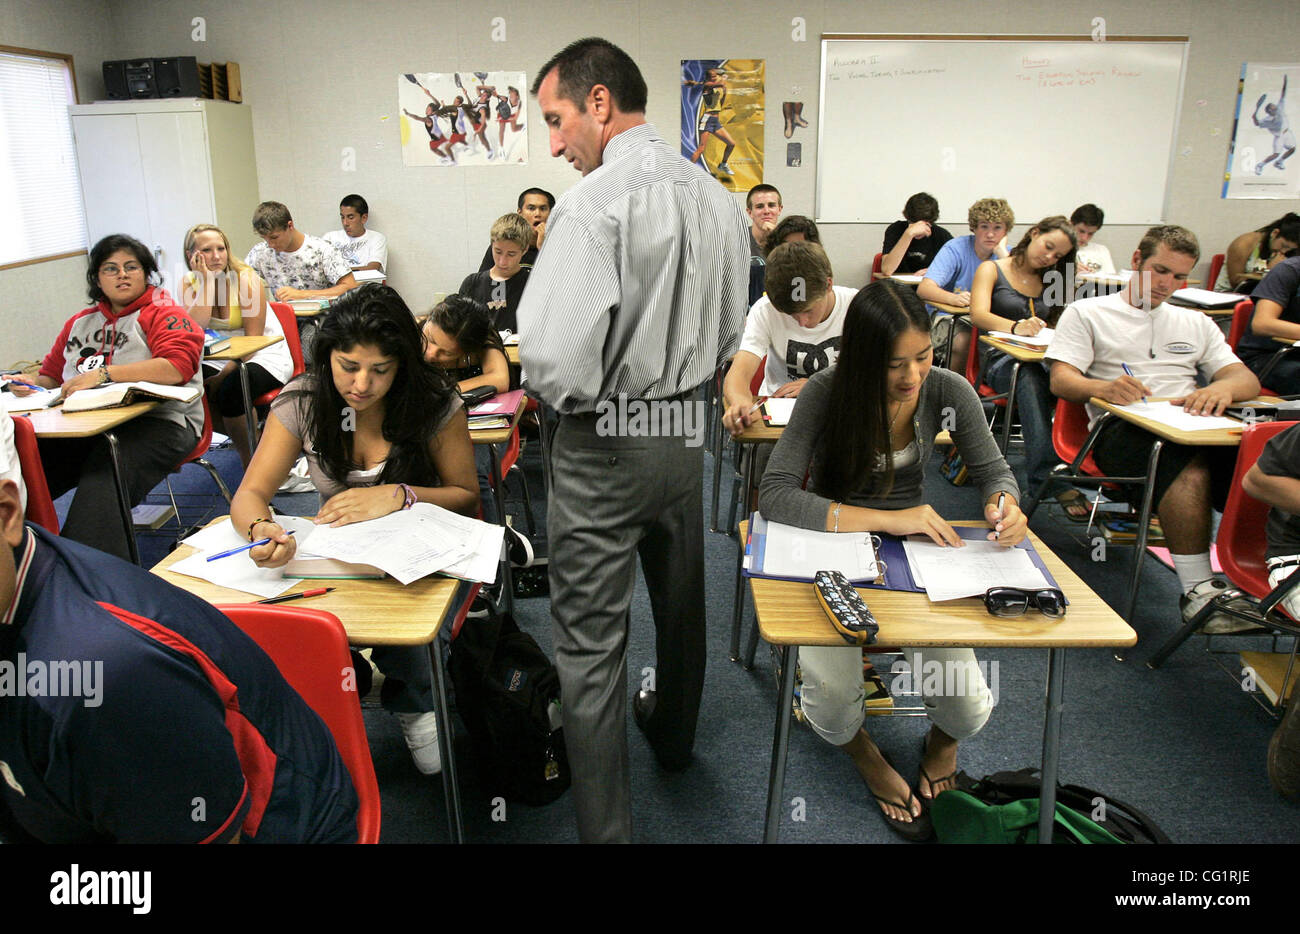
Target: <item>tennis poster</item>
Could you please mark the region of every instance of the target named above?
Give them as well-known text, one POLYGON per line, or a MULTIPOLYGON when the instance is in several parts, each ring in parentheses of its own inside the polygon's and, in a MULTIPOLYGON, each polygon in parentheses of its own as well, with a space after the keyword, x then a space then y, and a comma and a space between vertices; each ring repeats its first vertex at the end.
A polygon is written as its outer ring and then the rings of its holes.
POLYGON ((460 72, 456 73, 408 73, 399 75, 397 81, 401 145, 404 164, 410 166, 445 166, 527 164, 528 149, 525 123, 527 86, 524 72, 460 72))
POLYGON ((1300 64, 1246 63, 1238 83, 1237 108, 1221 197, 1237 199, 1294 199, 1300 197, 1300 159, 1296 155, 1296 119, 1300 114, 1300 64))

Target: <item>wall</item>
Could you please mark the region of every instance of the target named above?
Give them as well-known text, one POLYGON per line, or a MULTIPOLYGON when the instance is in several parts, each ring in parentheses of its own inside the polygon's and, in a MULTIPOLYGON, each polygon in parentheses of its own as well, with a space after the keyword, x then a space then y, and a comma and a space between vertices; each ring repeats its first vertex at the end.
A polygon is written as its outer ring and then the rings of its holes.
MULTIPOLYGON (((315 233, 338 227, 337 200, 349 191, 361 192, 372 204, 371 224, 390 237, 391 282, 416 310, 430 305, 434 291, 452 291, 482 255, 491 221, 514 206, 518 190, 535 184, 559 194, 579 179, 564 161, 552 159, 536 102, 528 106, 530 165, 456 169, 403 167, 398 143, 396 81, 401 72, 523 69, 531 82, 539 65, 563 44, 582 35, 600 34, 623 46, 641 66, 650 87, 649 119, 671 140, 679 134, 678 63, 681 58, 752 57, 767 59, 767 180, 782 189, 787 212, 811 213, 813 203, 821 32, 946 32, 1086 34, 1100 15, 1109 34, 1186 35, 1192 38, 1167 219, 1192 227, 1204 241, 1202 272, 1231 237, 1297 207, 1298 202, 1221 201, 1218 197, 1235 104, 1236 81, 1242 61, 1295 61, 1300 8, 1259 0, 1222 4, 1214 0, 1106 0, 1075 10, 1064 5, 984 4, 976 23, 965 0, 942 0, 902 7, 858 0, 752 3, 739 15, 734 4, 665 0, 503 2, 494 6, 435 0, 359 4, 333 0, 230 0, 217 6, 167 0, 63 0, 64 17, 40 13, 40 23, 22 24, 18 0, 0 0, 0 32, 8 42, 76 54, 83 102, 102 92, 97 63, 103 58, 192 54, 204 61, 238 61, 246 100, 253 109, 261 196, 288 203, 301 229, 315 233), (794 136, 804 144, 802 168, 786 168, 780 104, 785 99, 803 100, 810 127, 794 136), (206 17, 206 41, 193 42, 192 16, 206 17), (495 16, 504 18, 506 42, 491 41, 495 16), (806 41, 793 41, 793 17, 804 17, 806 41), (344 169, 347 148, 356 151, 355 172, 344 169)), ((79 278, 76 261, 65 261, 0 273, 1 334, 8 349, 32 343, 30 328, 14 329, 10 310, 45 289, 79 278)), ((861 284, 883 235, 883 224, 828 225, 823 232, 840 284, 861 284)), ((1119 260, 1131 251, 1141 230, 1109 226, 1099 237, 1119 260)), ((1097 173, 1106 166, 1071 164, 1069 139, 1062 139, 1059 165, 1026 170, 1097 173)), ((964 222, 965 205, 944 204, 941 177, 933 190, 956 229, 964 222)), ((78 303, 59 295, 48 317, 57 323, 78 303)), ((889 110, 864 116, 888 132, 889 110)))

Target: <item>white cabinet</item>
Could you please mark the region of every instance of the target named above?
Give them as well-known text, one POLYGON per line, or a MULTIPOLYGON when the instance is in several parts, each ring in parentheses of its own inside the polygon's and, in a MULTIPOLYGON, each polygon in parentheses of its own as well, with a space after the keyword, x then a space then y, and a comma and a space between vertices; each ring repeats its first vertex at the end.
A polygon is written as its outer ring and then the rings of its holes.
POLYGON ((105 235, 124 232, 141 240, 154 252, 167 288, 175 294, 187 262, 182 250, 185 232, 196 223, 215 223, 227 233, 236 256, 242 258, 256 239, 251 227, 252 214, 259 201, 250 107, 242 104, 196 99, 112 102, 70 106, 89 240, 92 245, 105 235))

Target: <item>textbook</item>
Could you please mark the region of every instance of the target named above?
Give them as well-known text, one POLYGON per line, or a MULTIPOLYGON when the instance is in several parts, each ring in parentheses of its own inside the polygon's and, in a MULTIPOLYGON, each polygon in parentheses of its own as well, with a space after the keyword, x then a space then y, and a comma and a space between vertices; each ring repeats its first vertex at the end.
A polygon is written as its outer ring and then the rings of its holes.
POLYGON ((231 346, 231 339, 212 329, 205 329, 205 339, 203 353, 205 357, 220 353, 227 349, 231 346))
POLYGON ((66 398, 63 404, 64 412, 87 411, 133 404, 148 401, 176 401, 189 403, 198 398, 202 391, 200 387, 170 386, 144 381, 113 383, 98 387, 79 391, 66 398))
POLYGON ((1170 297, 1170 302, 1179 305, 1201 308, 1229 308, 1244 300, 1248 299, 1249 295, 1227 292, 1218 292, 1196 288, 1182 288, 1174 292, 1170 297))

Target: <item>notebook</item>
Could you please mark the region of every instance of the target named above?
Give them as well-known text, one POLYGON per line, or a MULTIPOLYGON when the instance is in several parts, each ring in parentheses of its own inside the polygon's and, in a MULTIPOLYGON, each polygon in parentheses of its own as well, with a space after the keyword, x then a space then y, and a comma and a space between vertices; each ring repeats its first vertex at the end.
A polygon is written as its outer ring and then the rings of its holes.
POLYGON ((743 566, 745 576, 811 582, 818 570, 837 570, 853 583, 873 582, 882 576, 882 566, 877 552, 879 538, 867 532, 843 533, 812 531, 768 521, 756 512, 751 515, 749 536, 743 566))
POLYGON ((87 411, 122 406, 147 401, 176 401, 189 403, 198 398, 202 391, 200 387, 170 386, 144 381, 113 383, 79 391, 68 397, 62 405, 65 412, 87 411))
POLYGON ((770 426, 777 427, 787 426, 797 398, 768 398, 763 403, 763 408, 765 415, 765 419, 770 426))

